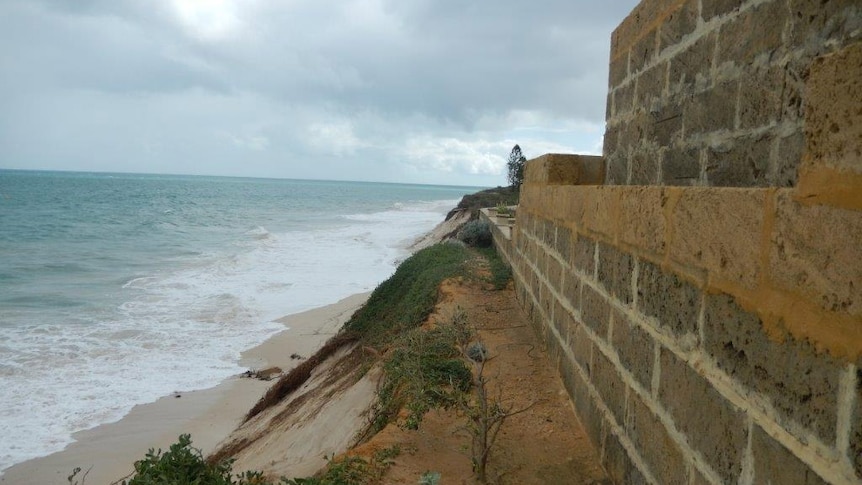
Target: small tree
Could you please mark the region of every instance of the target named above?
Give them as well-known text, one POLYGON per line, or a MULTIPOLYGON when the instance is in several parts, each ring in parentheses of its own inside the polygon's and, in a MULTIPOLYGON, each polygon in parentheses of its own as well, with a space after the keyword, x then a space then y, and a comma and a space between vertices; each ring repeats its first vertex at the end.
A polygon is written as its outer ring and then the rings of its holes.
POLYGON ((518 189, 523 182, 526 159, 523 155, 520 147, 516 144, 513 148, 508 158, 507 166, 508 168, 508 181, 511 187, 518 189))

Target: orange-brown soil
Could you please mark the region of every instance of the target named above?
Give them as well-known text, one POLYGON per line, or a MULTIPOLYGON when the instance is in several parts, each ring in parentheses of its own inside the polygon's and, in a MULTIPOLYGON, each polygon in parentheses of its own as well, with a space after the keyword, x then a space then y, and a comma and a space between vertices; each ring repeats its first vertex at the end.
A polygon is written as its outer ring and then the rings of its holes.
MULTIPOLYGON (((586 484, 611 483, 599 462, 597 454, 585 433, 562 386, 561 380, 536 337, 524 313, 517 304, 512 289, 495 290, 484 282, 460 279, 446 282, 441 288, 440 302, 429 323, 445 318, 458 308, 466 313, 467 320, 489 352, 483 373, 488 380, 488 395, 510 411, 526 410, 505 419, 491 452, 488 468, 488 482, 504 484, 586 484)), ((471 437, 466 428, 467 418, 460 410, 436 411, 428 412, 418 430, 406 430, 392 424, 348 453, 371 459, 375 451, 398 445, 400 452, 382 479, 383 483, 416 484, 423 473, 430 471, 441 473, 441 484, 476 484, 471 462, 471 437)))

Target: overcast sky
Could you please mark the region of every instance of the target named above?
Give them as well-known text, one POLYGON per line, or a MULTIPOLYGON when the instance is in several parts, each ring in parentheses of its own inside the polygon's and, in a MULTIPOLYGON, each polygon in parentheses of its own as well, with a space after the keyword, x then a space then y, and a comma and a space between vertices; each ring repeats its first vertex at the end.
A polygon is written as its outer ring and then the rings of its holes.
POLYGON ((1 0, 0 5, 0 168, 172 173, 378 181, 492 186, 505 184, 505 160, 516 142, 529 158, 548 152, 601 153, 610 33, 634 7, 636 0, 553 0, 530 2, 522 0, 343 0, 1 0))

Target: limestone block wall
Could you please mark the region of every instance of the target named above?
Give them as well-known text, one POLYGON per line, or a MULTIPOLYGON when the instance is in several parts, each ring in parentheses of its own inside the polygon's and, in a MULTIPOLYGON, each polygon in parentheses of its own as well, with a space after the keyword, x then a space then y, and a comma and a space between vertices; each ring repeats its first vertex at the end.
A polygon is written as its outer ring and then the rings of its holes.
POLYGON ((550 155, 528 162, 515 227, 493 231, 496 244, 513 269, 517 296, 557 364, 576 409, 611 475, 618 483, 693 484, 862 484, 862 4, 854 0, 644 0, 613 34, 607 124, 603 165, 588 157, 550 155))
MULTIPOLYGON (((811 104, 806 102, 806 82, 818 73, 814 59, 842 50, 862 39, 862 4, 857 0, 651 0, 642 2, 612 35, 606 133, 603 153, 608 163, 607 184, 757 187, 791 187, 797 185, 803 155, 806 113, 811 104)), ((858 139, 859 129, 838 123, 824 128, 837 130, 835 136, 858 139)))

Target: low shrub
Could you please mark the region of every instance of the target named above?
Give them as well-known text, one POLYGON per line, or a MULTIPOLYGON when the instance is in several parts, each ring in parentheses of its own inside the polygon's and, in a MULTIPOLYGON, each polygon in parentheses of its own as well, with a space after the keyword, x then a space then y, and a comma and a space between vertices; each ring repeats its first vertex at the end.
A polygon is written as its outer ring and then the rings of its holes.
POLYGON ((477 247, 490 247, 493 243, 490 225, 487 221, 481 220, 473 220, 466 223, 457 234, 457 239, 465 243, 470 246, 477 247))

